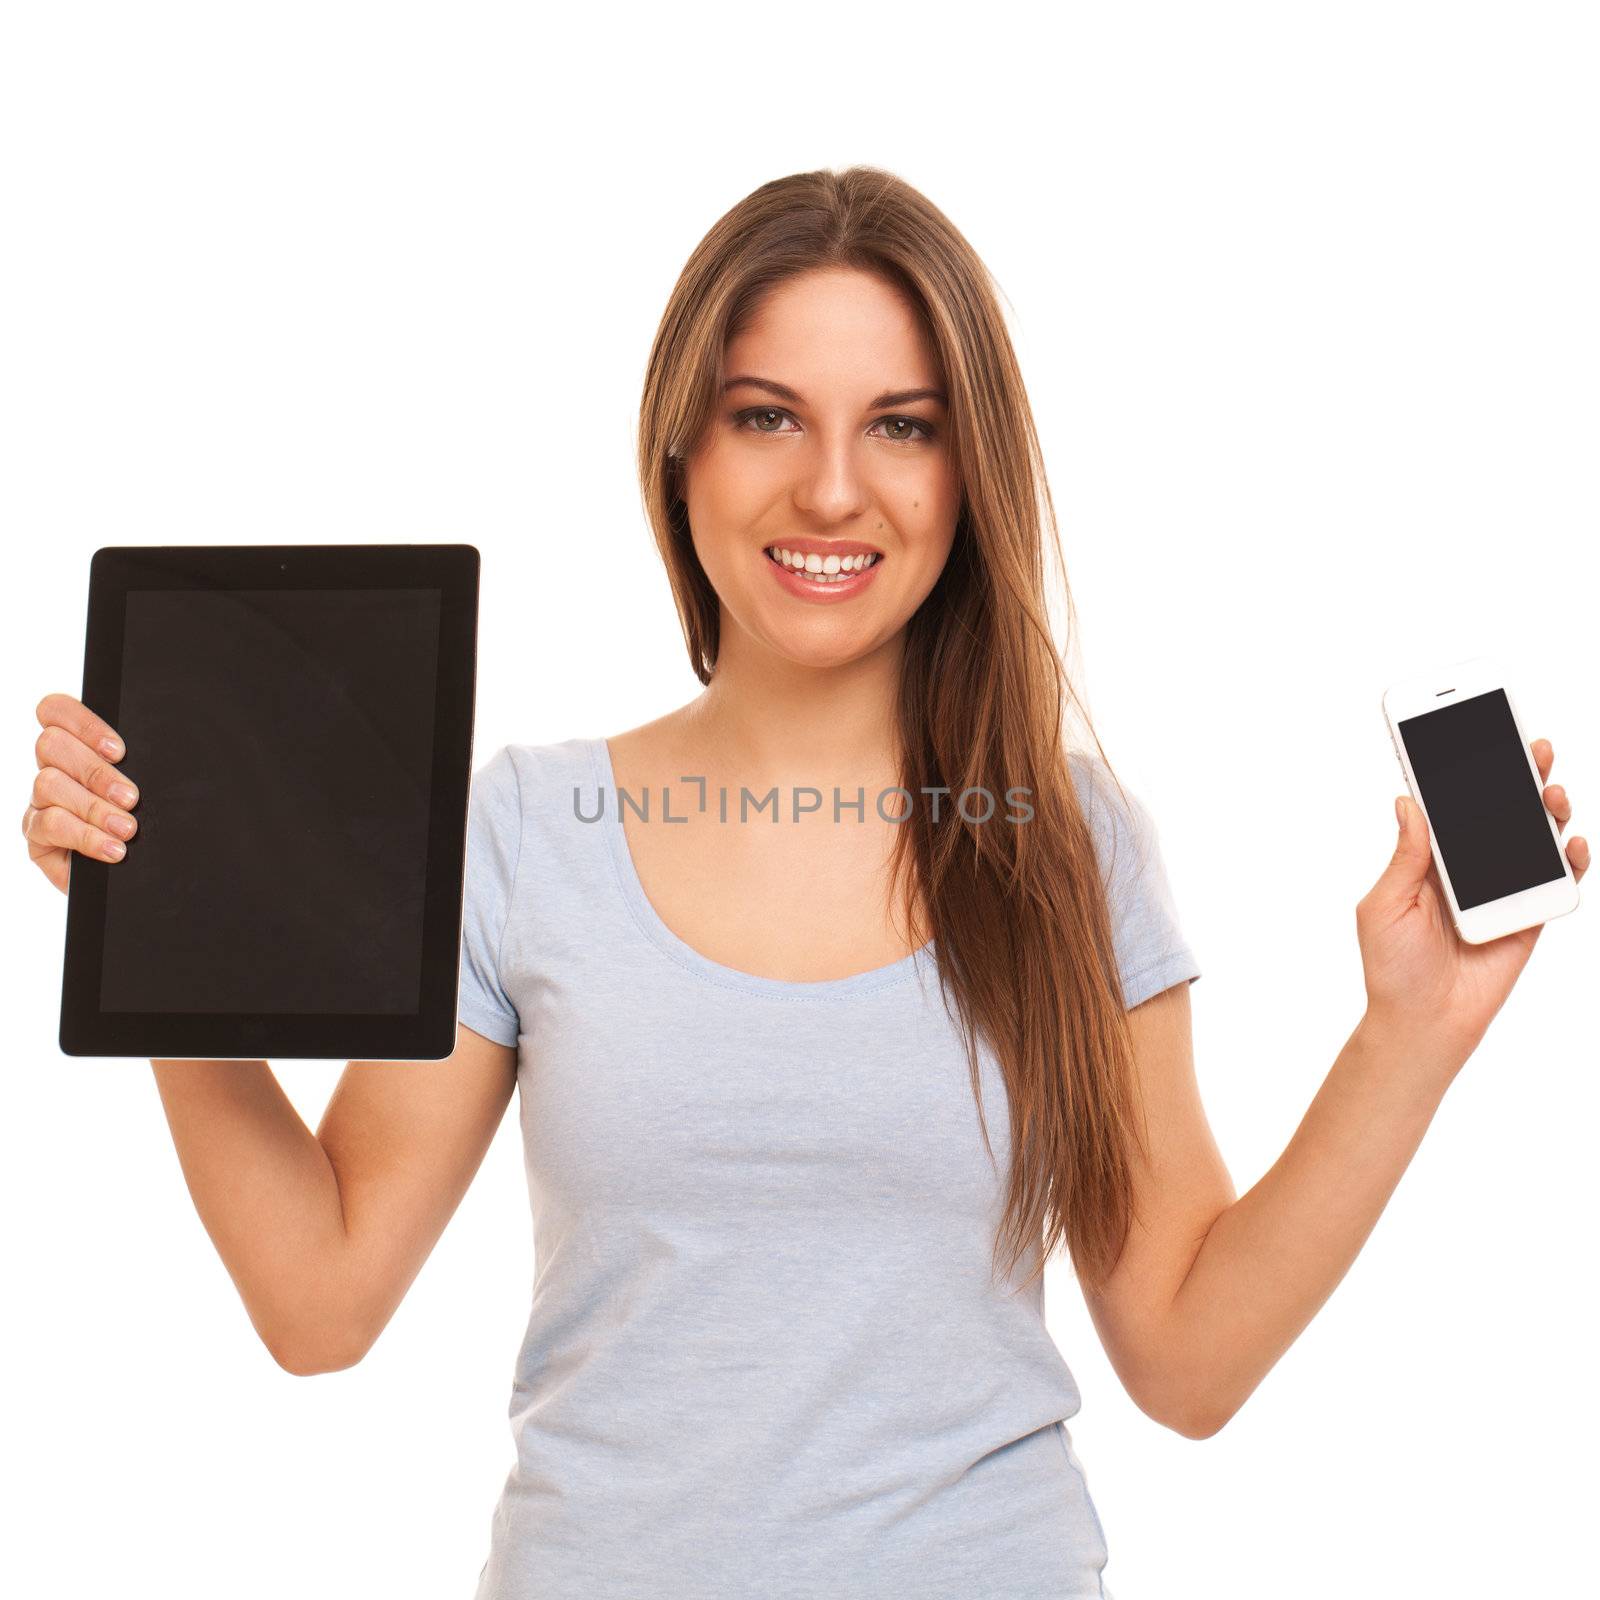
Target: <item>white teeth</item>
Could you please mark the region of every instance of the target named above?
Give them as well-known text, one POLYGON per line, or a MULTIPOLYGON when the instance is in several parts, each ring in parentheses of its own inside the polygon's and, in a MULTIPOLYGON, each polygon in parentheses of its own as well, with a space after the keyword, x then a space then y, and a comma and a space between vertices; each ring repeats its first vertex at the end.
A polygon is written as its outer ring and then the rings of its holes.
POLYGON ((767 549, 767 556, 797 574, 803 574, 809 580, 821 584, 846 580, 882 559, 876 552, 843 557, 831 554, 826 557, 813 553, 805 555, 775 546, 767 549))

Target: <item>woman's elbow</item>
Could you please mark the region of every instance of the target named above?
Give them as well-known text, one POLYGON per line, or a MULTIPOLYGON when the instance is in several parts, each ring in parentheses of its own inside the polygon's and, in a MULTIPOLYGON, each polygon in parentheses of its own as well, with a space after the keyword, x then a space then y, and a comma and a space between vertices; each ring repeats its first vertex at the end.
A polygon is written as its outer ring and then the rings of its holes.
POLYGON ((337 1351, 317 1350, 278 1343, 268 1343, 267 1347, 275 1362, 281 1369, 293 1376, 314 1376, 346 1370, 360 1363, 366 1353, 366 1347, 347 1347, 337 1351))

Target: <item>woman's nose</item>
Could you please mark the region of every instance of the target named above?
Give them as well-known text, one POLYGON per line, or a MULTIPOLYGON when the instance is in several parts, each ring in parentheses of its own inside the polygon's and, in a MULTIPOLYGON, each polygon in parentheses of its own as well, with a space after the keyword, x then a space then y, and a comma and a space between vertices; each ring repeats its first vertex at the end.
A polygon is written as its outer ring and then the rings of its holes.
POLYGON ((852 439, 839 441, 820 444, 799 464, 793 495, 796 508, 826 522, 843 521, 865 509, 870 497, 852 439))

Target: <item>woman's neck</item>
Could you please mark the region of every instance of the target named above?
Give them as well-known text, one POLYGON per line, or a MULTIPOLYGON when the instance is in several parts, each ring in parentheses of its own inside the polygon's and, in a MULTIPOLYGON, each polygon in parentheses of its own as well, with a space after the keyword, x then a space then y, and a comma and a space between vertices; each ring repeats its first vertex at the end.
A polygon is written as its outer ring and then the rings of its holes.
POLYGON ((735 781, 748 784, 810 785, 826 790, 835 784, 887 785, 897 782, 899 651, 886 649, 838 667, 812 667, 765 655, 759 661, 740 651, 724 649, 711 684, 679 713, 680 733, 708 769, 737 775, 735 781))

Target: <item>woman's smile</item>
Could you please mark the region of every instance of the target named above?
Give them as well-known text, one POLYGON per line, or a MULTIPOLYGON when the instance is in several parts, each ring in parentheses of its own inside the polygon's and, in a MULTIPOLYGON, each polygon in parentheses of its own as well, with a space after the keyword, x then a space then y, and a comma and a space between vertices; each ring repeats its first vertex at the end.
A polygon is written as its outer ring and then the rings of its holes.
POLYGON ((839 541, 830 544, 823 541, 804 540, 766 546, 761 555, 784 591, 810 602, 835 603, 860 594, 868 587, 884 559, 881 553, 866 546, 839 541))

